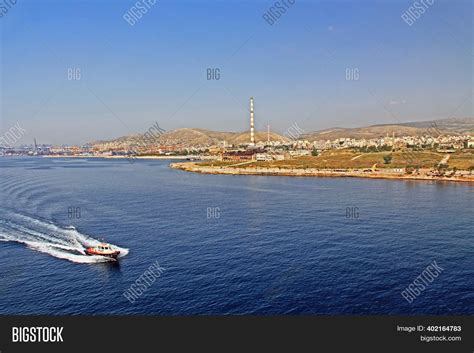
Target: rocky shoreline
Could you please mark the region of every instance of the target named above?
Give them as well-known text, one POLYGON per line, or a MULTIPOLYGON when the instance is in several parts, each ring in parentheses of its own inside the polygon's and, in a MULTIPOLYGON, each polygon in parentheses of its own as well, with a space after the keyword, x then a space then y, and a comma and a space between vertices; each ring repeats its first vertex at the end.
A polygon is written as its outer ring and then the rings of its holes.
POLYGON ((186 162, 184 163, 172 163, 168 166, 172 168, 190 172, 209 174, 240 175, 282 176, 305 177, 356 177, 361 178, 384 179, 411 180, 430 180, 439 181, 462 182, 474 182, 474 175, 464 176, 452 176, 448 177, 434 176, 423 174, 388 173, 381 170, 373 172, 363 172, 357 171, 347 172, 343 172, 331 170, 313 169, 309 168, 305 169, 297 168, 290 169, 286 168, 238 167, 219 167, 201 166, 196 163, 186 162))

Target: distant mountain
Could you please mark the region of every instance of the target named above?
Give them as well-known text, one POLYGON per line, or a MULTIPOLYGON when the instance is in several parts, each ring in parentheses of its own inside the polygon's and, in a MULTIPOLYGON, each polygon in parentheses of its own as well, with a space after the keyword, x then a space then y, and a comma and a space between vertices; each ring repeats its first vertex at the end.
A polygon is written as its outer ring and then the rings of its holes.
POLYGON ((414 122, 402 124, 400 125, 426 129, 435 126, 442 131, 456 133, 461 134, 468 133, 472 134, 474 131, 474 118, 449 118, 447 119, 443 119, 430 121, 414 122))
POLYGON ((379 124, 366 127, 352 128, 334 128, 322 130, 304 134, 301 138, 311 141, 320 140, 333 140, 339 138, 345 138, 366 139, 377 138, 389 135, 401 136, 405 135, 418 136, 429 133, 433 134, 435 133, 456 135, 457 134, 470 134, 474 135, 474 118, 451 118, 445 119, 417 122, 412 122, 396 124, 379 124))
MULTIPOLYGON (((446 134, 470 134, 474 135, 474 118, 452 118, 432 121, 414 122, 396 124, 374 125, 366 127, 354 128, 342 128, 338 127, 309 133, 301 135, 300 139, 312 141, 319 140, 333 140, 339 138, 355 138, 360 139, 364 138, 368 139, 382 137, 393 133, 397 136, 409 135, 413 136, 417 136, 429 133, 433 134, 437 128, 437 133, 446 134)), ((203 146, 216 145, 225 141, 227 145, 236 145, 248 143, 250 139, 249 132, 222 132, 196 128, 180 128, 161 134, 159 141, 159 145, 170 145, 203 146)), ((107 141, 97 141, 91 144, 99 148, 124 147, 136 144, 141 144, 146 141, 142 134, 134 134, 107 141)), ((267 132, 255 132, 255 138, 256 142, 267 140, 267 132)), ((288 141, 286 138, 276 133, 270 133, 270 141, 288 141)))
MULTIPOLYGON (((194 128, 180 128, 163 134, 160 138, 160 141, 165 144, 169 144, 182 143, 192 145, 217 144, 224 141, 228 144, 242 144, 250 142, 250 132, 223 132, 194 128)), ((267 132, 255 132, 255 141, 258 142, 267 140, 267 132)), ((270 133, 270 141, 283 141, 285 138, 275 133, 270 133)))
MULTIPOLYGON (((182 145, 193 146, 216 145, 225 141, 229 145, 247 144, 250 140, 250 132, 224 132, 214 131, 196 128, 181 128, 163 133, 159 138, 159 145, 182 145)), ((139 143, 148 143, 142 134, 135 134, 133 135, 125 136, 109 141, 97 141, 92 143, 95 147, 103 148, 107 147, 120 146, 124 147, 139 143)), ((267 132, 255 132, 255 142, 267 141, 267 132)), ((284 141, 285 138, 275 133, 270 133, 270 141, 284 141)))

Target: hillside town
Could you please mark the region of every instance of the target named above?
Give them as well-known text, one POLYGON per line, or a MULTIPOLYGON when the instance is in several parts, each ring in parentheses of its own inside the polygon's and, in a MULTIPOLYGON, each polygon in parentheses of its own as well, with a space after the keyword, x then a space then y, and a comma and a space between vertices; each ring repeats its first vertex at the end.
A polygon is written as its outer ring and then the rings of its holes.
POLYGON ((15 148, 0 145, 0 154, 7 156, 23 155, 36 156, 109 157, 126 157, 130 155, 139 156, 167 156, 171 158, 175 156, 188 156, 192 158, 198 156, 206 156, 212 158, 226 160, 281 160, 301 156, 315 155, 328 150, 352 149, 363 152, 411 150, 432 150, 442 153, 453 153, 459 150, 474 148, 474 137, 470 135, 439 135, 435 136, 427 134, 420 136, 390 136, 369 139, 339 138, 332 140, 323 140, 309 141, 303 138, 290 138, 282 136, 281 140, 271 140, 245 143, 237 145, 229 144, 225 141, 194 145, 191 141, 168 141, 165 145, 158 140, 152 143, 145 143, 139 140, 113 141, 102 143, 78 145, 61 145, 39 144, 21 145, 15 148))
POLYGON ((170 165, 180 169, 215 173, 217 165, 220 173, 258 173, 258 167, 267 168, 262 173, 275 173, 276 167, 281 172, 300 175, 302 168, 305 174, 324 175, 337 173, 356 176, 369 174, 373 176, 390 173, 430 178, 435 177, 471 177, 474 170, 474 119, 458 119, 454 118, 428 122, 390 125, 373 125, 366 128, 345 129, 339 128, 312 133, 307 133, 294 122, 282 135, 271 132, 268 124, 266 133, 255 131, 254 100, 252 96, 249 103, 250 123, 248 132, 236 133, 184 128, 167 131, 156 122, 145 133, 126 136, 108 141, 100 141, 79 145, 57 145, 38 144, 35 137, 32 145, 22 145, 17 148, 0 144, 0 155, 11 156, 75 157, 90 158, 122 158, 131 162, 139 158, 186 159, 190 161, 211 160, 211 165, 190 163, 170 165))

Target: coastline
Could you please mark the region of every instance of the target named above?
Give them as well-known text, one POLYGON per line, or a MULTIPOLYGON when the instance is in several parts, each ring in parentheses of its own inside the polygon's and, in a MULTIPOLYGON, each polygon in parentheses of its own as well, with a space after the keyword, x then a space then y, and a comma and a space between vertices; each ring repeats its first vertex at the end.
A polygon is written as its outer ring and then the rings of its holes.
MULTIPOLYGON (((65 155, 44 155, 43 158, 94 158, 115 159, 127 159, 130 157, 122 156, 100 156, 94 155, 90 156, 72 155, 69 156, 65 155)), ((148 159, 169 160, 186 160, 191 157, 187 156, 136 156, 132 158, 135 159, 148 159)))
POLYGON ((381 171, 371 172, 338 172, 331 170, 309 169, 293 168, 295 169, 252 167, 248 168, 216 167, 201 166, 195 163, 189 162, 171 163, 169 167, 175 169, 191 172, 206 174, 239 175, 275 176, 308 177, 349 177, 379 179, 408 180, 424 180, 458 182, 474 183, 474 175, 466 177, 442 177, 423 175, 419 175, 396 173, 389 173, 381 171))

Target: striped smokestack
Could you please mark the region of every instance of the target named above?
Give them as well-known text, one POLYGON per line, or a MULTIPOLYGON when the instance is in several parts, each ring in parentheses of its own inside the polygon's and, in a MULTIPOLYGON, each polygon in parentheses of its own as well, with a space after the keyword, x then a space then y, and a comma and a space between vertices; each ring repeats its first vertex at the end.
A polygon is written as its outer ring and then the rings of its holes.
POLYGON ((254 131, 254 110, 253 97, 251 97, 250 100, 250 136, 251 144, 253 145, 255 144, 254 131))

